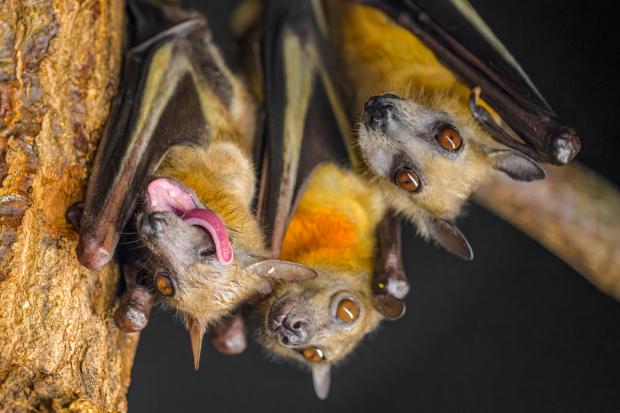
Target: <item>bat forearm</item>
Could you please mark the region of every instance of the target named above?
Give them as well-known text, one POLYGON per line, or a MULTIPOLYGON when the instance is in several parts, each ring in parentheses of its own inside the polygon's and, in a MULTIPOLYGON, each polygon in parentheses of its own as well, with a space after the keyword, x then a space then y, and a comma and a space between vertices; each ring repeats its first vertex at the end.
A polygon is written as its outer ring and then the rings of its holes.
POLYGON ((401 253, 401 220, 398 214, 394 210, 389 210, 377 228, 377 253, 375 263, 374 287, 381 292, 390 294, 399 299, 404 299, 409 291, 409 284, 403 268, 401 253))
POLYGON ((572 164, 561 168, 548 166, 548 177, 544 180, 526 184, 514 181, 498 174, 489 184, 478 190, 475 197, 477 201, 532 237, 562 259, 587 278, 600 289, 620 300, 620 193, 616 187, 601 176, 578 164, 572 164))

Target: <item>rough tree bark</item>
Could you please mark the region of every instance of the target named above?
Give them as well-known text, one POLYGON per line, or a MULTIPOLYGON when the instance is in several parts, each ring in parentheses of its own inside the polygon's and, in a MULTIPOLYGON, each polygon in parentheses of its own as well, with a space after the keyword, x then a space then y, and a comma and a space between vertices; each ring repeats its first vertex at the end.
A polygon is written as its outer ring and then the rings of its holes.
POLYGON ((116 304, 118 277, 115 268, 108 268, 97 274, 80 266, 75 256, 77 235, 65 221, 65 210, 75 202, 83 199, 87 168, 102 132, 112 98, 117 88, 120 64, 124 13, 124 0, 5 0, 0 3, 0 361, 0 411, 126 411, 126 392, 137 336, 121 334, 114 326, 111 315, 116 304))

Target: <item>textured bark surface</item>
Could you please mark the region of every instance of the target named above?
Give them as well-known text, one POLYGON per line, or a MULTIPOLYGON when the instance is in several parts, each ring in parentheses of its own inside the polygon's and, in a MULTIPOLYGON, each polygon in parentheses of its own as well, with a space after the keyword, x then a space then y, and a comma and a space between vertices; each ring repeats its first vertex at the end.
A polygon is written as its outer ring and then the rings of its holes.
POLYGON ((601 290, 620 300, 620 193, 616 187, 607 180, 577 163, 562 167, 545 166, 548 172, 548 178, 540 181, 525 183, 514 181, 499 173, 491 183, 477 192, 476 200, 529 235, 561 258, 588 279, 601 290))
POLYGON ((103 129, 112 98, 117 88, 120 65, 124 12, 122 0, 77 1, 73 0, 5 0, 0 3, 0 363, 0 411, 126 411, 126 392, 137 336, 123 335, 114 326, 111 315, 116 304, 118 277, 115 268, 108 268, 98 274, 81 267, 75 256, 77 236, 65 220, 65 210, 75 202, 83 199, 87 167, 103 129))

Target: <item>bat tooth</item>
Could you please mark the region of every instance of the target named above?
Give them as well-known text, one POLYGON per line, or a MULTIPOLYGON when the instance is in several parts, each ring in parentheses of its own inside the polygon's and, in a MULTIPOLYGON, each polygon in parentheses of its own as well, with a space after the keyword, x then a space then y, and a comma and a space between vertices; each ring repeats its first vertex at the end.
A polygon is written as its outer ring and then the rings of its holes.
POLYGON ((170 192, 168 193, 171 198, 175 198, 177 197, 177 193, 176 192, 171 190, 172 191, 168 191, 170 192))
POLYGON ((156 200, 152 200, 151 202, 151 206, 153 207, 157 207, 158 203, 156 200))
POLYGON ((206 327, 203 323, 191 317, 190 316, 188 324, 188 328, 194 361, 195 370, 198 370, 199 366, 202 343, 206 327))

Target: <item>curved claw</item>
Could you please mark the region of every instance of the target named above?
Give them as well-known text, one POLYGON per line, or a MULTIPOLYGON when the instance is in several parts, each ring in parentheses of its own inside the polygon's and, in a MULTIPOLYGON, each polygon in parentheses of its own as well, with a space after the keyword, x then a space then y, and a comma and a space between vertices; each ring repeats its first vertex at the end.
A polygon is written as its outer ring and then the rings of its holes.
POLYGON ((481 92, 481 87, 474 87, 468 101, 469 108, 473 116, 495 140, 504 145, 521 152, 535 159, 539 158, 536 153, 531 147, 521 143, 516 140, 499 124, 498 124, 489 111, 482 106, 478 104, 481 92))
POLYGON ((114 320, 117 327, 124 332, 138 332, 145 328, 148 322, 154 301, 153 296, 145 286, 136 286, 126 291, 121 298, 120 304, 114 314, 114 320))

